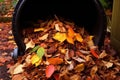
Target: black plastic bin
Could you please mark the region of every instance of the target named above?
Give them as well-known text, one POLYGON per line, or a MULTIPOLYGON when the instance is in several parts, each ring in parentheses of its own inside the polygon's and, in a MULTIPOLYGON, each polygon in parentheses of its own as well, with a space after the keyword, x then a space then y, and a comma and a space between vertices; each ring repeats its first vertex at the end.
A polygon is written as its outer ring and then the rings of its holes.
POLYGON ((100 46, 104 43, 103 42, 105 36, 106 30, 106 18, 103 7, 101 5, 99 2, 99 0, 65 0, 42 0, 19 0, 18 4, 17 4, 15 9, 14 11, 12 25, 12 29, 16 44, 17 44, 18 48, 19 49, 15 50, 14 49, 13 56, 16 57, 19 55, 23 55, 25 50, 25 45, 23 41, 24 40, 22 36, 22 30, 24 30, 27 26, 27 28, 30 27, 30 23, 28 22, 36 21, 40 19, 44 20, 50 17, 54 17, 54 15, 56 15, 64 18, 67 19, 74 21, 78 26, 81 25, 85 27, 85 28, 89 33, 90 34, 95 36, 95 37, 94 41, 96 45, 100 46))

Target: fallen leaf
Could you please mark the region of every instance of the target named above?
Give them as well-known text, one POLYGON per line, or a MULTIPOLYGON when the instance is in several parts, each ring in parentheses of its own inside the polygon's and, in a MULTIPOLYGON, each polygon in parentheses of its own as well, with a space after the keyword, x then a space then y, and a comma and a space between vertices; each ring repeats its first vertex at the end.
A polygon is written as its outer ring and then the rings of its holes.
POLYGON ((63 59, 58 57, 54 58, 50 58, 47 60, 50 64, 55 65, 63 63, 63 59))
POLYGON ((74 30, 70 27, 68 29, 68 35, 71 39, 72 38, 76 35, 75 34, 74 30))
POLYGON ((79 75, 77 74, 73 74, 75 75, 70 76, 70 80, 81 80, 79 75))
POLYGON ((23 69, 24 65, 23 64, 19 64, 14 70, 13 74, 18 74, 23 72, 24 70, 23 69))
POLYGON ((109 68, 113 66, 113 63, 112 62, 102 61, 107 68, 109 68))
POLYGON ((82 42, 83 42, 83 38, 82 37, 79 33, 76 33, 75 36, 77 41, 82 42))
POLYGON ((60 31, 60 29, 59 24, 55 24, 55 29, 56 31, 60 31))
POLYGON ((6 58, 2 57, 0 57, 0 63, 4 63, 8 60, 6 58))
POLYGON ((42 28, 36 28, 35 27, 34 32, 44 31, 46 29, 42 28))
POLYGON ((39 40, 46 40, 48 37, 48 33, 45 34, 41 37, 39 37, 39 40))
POLYGON ((78 64, 77 67, 76 65, 74 69, 76 72, 80 72, 84 70, 85 68, 85 66, 82 62, 81 64, 78 64))
POLYGON ((90 49, 91 53, 94 57, 99 58, 98 54, 97 53, 94 49, 90 49))
POLYGON ((81 50, 79 51, 83 54, 90 54, 90 51, 81 50))
POLYGON ((66 39, 66 33, 62 33, 58 32, 54 35, 53 39, 57 40, 61 42, 65 41, 66 39))
POLYGON ((104 51, 106 50, 102 51, 102 52, 99 56, 99 58, 103 58, 107 56, 107 53, 104 51))
POLYGON ((29 52, 32 53, 38 50, 39 47, 40 49, 40 46, 36 46, 29 52))
POLYGON ((62 32, 66 32, 66 30, 62 25, 56 24, 55 25, 55 30, 58 31, 62 32))
POLYGON ((45 49, 43 47, 39 47, 41 48, 38 48, 37 52, 36 52, 38 57, 40 58, 38 59, 42 59, 42 58, 45 53, 45 49))
POLYGON ((91 77, 93 78, 98 70, 98 67, 97 66, 93 66, 90 72, 91 77))
POLYGON ((21 74, 16 74, 18 75, 14 75, 12 78, 12 80, 24 80, 25 76, 24 76, 21 74))
POLYGON ((31 55, 28 55, 25 60, 27 64, 30 64, 31 62, 31 55))
POLYGON ((39 61, 35 63, 36 68, 38 66, 39 66, 42 61, 41 58, 39 61))
POLYGON ((87 62, 85 60, 79 57, 72 57, 72 58, 80 63, 83 62, 87 62))
POLYGON ((71 44, 74 44, 74 39, 69 36, 67 36, 67 42, 71 44))
POLYGON ((55 79, 56 80, 60 80, 59 75, 60 74, 55 74, 53 75, 55 79))
POLYGON ((40 59, 38 55, 36 54, 34 54, 31 59, 31 63, 33 64, 37 63, 40 59))
POLYGON ((54 65, 48 65, 45 71, 47 79, 48 78, 50 78, 54 72, 55 70, 55 69, 54 65))
POLYGON ((29 48, 34 48, 35 46, 35 42, 34 44, 33 40, 30 40, 26 45, 26 50, 29 48))
POLYGON ((73 70, 74 68, 74 62, 71 62, 67 68, 69 70, 73 70))

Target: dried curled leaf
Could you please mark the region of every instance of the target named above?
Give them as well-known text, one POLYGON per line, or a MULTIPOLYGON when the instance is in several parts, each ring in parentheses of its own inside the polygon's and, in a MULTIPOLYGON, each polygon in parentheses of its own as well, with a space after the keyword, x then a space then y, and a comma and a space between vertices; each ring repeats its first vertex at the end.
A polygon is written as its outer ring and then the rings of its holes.
POLYGON ((48 61, 50 64, 55 65, 63 63, 63 59, 58 57, 54 58, 49 58, 48 61))
POLYGON ((103 58, 107 56, 107 54, 104 50, 99 56, 99 58, 103 58))
POLYGON ((42 28, 36 28, 35 27, 34 32, 44 31, 46 29, 42 28))
POLYGON ((55 69, 54 65, 48 65, 45 71, 47 79, 48 78, 50 78, 54 72, 55 70, 55 69))
POLYGON ((39 37, 39 40, 46 40, 48 37, 48 33, 45 34, 41 37, 39 37))
POLYGON ((54 35, 53 39, 57 40, 61 42, 65 41, 66 39, 66 33, 62 33, 58 32, 54 35))
POLYGON ((34 44, 33 40, 30 40, 26 45, 26 50, 29 48, 34 48, 35 46, 35 42, 34 44))
POLYGON ((13 74, 18 74, 23 72, 24 70, 23 69, 24 65, 23 64, 19 64, 14 70, 13 74))
POLYGON ((113 66, 113 63, 112 62, 102 61, 107 68, 109 68, 113 66))

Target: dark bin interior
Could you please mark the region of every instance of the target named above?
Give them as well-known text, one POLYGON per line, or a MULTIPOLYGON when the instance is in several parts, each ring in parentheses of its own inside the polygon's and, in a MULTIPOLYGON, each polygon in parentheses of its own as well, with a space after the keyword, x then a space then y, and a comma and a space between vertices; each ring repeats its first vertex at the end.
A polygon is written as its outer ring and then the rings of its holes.
POLYGON ((19 51, 23 53, 25 50, 25 44, 23 43, 22 30, 29 27, 33 27, 31 26, 31 22, 34 22, 40 19, 45 20, 50 19, 48 18, 53 18, 55 14, 56 15, 62 17, 67 20, 70 20, 74 22, 79 26, 84 26, 85 28, 89 33, 90 34, 95 36, 94 42, 96 43, 94 44, 101 46, 103 42, 106 30, 106 19, 103 8, 101 6, 98 0, 80 0, 79 2, 74 0, 68 1, 61 0, 59 1, 55 0, 57 1, 48 0, 50 1, 44 0, 45 1, 37 0, 19 0, 19 1, 14 12, 13 19, 13 26, 12 28, 14 37, 18 47, 19 51))

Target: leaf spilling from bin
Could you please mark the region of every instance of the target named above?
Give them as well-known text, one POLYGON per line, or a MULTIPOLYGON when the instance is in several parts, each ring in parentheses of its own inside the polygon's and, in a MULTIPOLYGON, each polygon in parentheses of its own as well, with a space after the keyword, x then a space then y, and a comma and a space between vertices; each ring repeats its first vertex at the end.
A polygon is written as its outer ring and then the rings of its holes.
POLYGON ((26 44, 26 48, 25 55, 23 56, 19 56, 18 60, 15 63, 9 70, 9 72, 12 76, 12 78, 14 78, 19 75, 24 80, 73 80, 116 80, 119 78, 120 72, 120 60, 115 58, 111 56, 104 50, 98 50, 98 46, 95 46, 93 40, 94 36, 88 34, 86 30, 82 27, 76 25, 72 22, 67 21, 63 20, 64 21, 57 19, 52 19, 47 21, 41 22, 38 24, 34 24, 34 26, 38 26, 37 27, 26 29, 23 31, 24 39, 24 43, 26 44))

